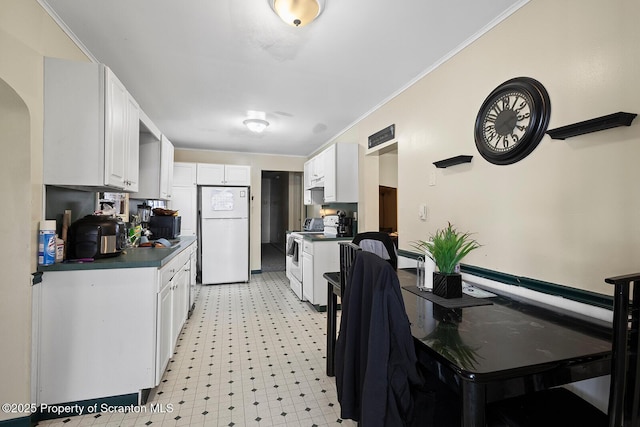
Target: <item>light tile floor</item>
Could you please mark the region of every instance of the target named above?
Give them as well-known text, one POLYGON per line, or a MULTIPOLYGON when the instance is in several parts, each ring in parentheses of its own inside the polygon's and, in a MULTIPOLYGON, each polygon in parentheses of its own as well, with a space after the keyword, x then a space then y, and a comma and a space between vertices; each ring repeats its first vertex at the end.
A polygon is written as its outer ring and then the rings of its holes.
POLYGON ((152 391, 147 404, 130 413, 95 414, 39 422, 40 426, 254 426, 322 426, 337 425, 356 426, 353 421, 340 419, 340 408, 337 398, 334 378, 325 375, 326 313, 319 313, 306 303, 300 302, 289 288, 284 272, 268 272, 252 276, 249 284, 212 285, 198 288, 195 310, 181 333, 175 353, 159 386, 152 391), (151 405, 163 405, 166 411, 152 413, 151 405))

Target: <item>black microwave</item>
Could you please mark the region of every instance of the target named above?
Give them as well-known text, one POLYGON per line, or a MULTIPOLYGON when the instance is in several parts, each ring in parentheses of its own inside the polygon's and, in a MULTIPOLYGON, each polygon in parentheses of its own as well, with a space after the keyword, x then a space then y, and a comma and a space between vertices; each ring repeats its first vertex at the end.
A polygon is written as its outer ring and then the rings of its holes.
POLYGON ((180 236, 181 226, 181 216, 165 216, 155 215, 150 217, 149 228, 151 232, 151 239, 156 240, 161 238, 170 239, 175 239, 180 236))

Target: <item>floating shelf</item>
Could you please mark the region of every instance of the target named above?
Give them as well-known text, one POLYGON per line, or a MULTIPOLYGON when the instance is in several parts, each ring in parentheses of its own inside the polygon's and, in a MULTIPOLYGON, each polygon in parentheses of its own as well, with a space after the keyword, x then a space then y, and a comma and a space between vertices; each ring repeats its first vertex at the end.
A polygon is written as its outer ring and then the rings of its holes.
POLYGON ((629 126, 637 115, 632 113, 619 112, 616 113, 596 118, 557 128, 546 132, 553 139, 558 139, 563 140, 567 138, 608 129, 621 126, 629 126))
POLYGON ((434 165, 438 168, 447 168, 447 167, 464 163, 470 163, 473 156, 469 155, 460 155, 454 157, 439 161, 433 162, 434 165))

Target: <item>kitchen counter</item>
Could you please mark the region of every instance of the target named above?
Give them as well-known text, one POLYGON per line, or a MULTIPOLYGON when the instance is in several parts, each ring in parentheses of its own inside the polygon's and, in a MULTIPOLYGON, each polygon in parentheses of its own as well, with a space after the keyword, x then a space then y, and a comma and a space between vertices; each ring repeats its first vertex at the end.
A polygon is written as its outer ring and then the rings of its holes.
POLYGON ((173 258, 196 241, 196 236, 185 236, 171 242, 173 246, 169 248, 161 248, 145 247, 127 248, 121 255, 113 257, 98 259, 91 262, 66 262, 58 263, 48 266, 38 266, 38 272, 85 270, 134 268, 154 267, 159 268, 165 265, 173 258))
POLYGON ((307 235, 303 235, 303 238, 307 240, 314 241, 349 241, 353 240, 353 236, 345 237, 332 237, 326 236, 323 234, 305 234, 307 235))
POLYGON ((34 338, 33 343, 37 357, 35 370, 37 374, 36 403, 58 404, 77 403, 88 406, 97 399, 119 405, 124 401, 132 405, 144 403, 149 390, 159 385, 193 302, 190 294, 196 285, 195 272, 195 237, 182 237, 170 248, 129 248, 121 255, 85 263, 62 263, 41 267, 42 281, 33 285, 34 338))

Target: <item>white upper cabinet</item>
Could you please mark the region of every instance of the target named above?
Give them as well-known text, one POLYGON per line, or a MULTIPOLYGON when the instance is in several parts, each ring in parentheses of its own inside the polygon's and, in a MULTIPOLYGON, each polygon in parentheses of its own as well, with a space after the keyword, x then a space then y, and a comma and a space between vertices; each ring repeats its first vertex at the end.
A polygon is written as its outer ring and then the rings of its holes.
POLYGON ((353 203, 358 202, 358 144, 351 144, 339 143, 331 146, 305 163, 304 168, 304 181, 305 185, 304 204, 319 204, 332 202, 347 203, 353 203), (318 198, 321 193, 322 197, 318 198))
POLYGON ((225 165, 225 185, 233 185, 237 186, 244 185, 249 186, 251 183, 251 170, 250 166, 240 165, 225 165))
POLYGON ((162 134, 159 141, 153 134, 143 132, 140 136, 140 169, 139 190, 134 194, 130 197, 140 199, 170 200, 172 193, 174 148, 171 142, 162 134))
POLYGON ((45 184, 81 188, 117 190, 131 192, 138 191, 139 143, 139 128, 140 112, 138 104, 109 68, 102 64, 78 62, 54 58, 44 58, 44 157, 43 176, 45 184))
POLYGON ((189 187, 191 186, 195 187, 197 184, 197 164, 195 163, 174 162, 173 169, 173 186, 185 186, 189 187))
POLYGON ((195 236, 197 229, 197 163, 192 163, 174 162, 173 167, 173 181, 172 196, 169 205, 171 209, 178 210, 178 213, 181 217, 181 236, 195 236))
POLYGON ((313 164, 312 160, 309 160, 304 163, 304 170, 303 174, 304 182, 304 190, 310 190, 312 187, 311 180, 313 172, 312 173, 313 164))
POLYGON ((197 185, 218 185, 239 186, 244 185, 249 186, 251 181, 251 167, 244 165, 233 165, 211 164, 197 163, 197 185))
POLYGON ((333 145, 323 152, 325 169, 324 180, 324 202, 354 203, 358 202, 358 144, 346 144, 342 143, 333 145))
POLYGON ((221 164, 203 164, 197 163, 197 185, 224 185, 225 179, 225 165, 221 164))
POLYGON ((304 168, 304 175, 305 189, 315 189, 324 187, 325 177, 325 168, 324 151, 311 159, 305 163, 304 168))

